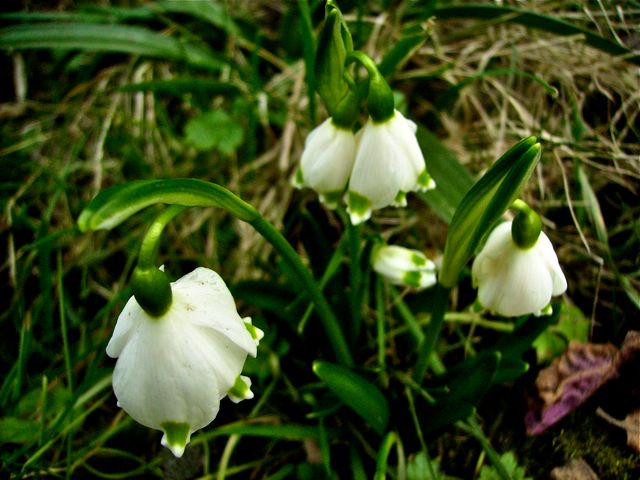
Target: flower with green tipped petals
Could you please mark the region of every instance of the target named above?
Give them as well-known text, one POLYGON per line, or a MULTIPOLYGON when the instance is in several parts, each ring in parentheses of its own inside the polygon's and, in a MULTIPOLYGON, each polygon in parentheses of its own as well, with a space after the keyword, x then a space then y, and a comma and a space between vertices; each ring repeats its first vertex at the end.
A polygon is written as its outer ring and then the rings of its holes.
POLYGON ((478 301, 487 309, 502 316, 511 317, 529 314, 542 314, 550 303, 551 297, 562 294, 567 289, 567 283, 550 240, 542 231, 536 242, 528 248, 518 247, 512 236, 512 222, 504 222, 497 226, 491 233, 481 251, 475 259, 472 266, 472 277, 474 286, 478 288, 478 301))
POLYGON ((359 134, 358 148, 348 187, 347 206, 353 224, 359 224, 370 218, 372 211, 388 206, 404 206, 406 193, 412 191, 424 191, 435 187, 435 183, 427 173, 424 158, 415 136, 416 125, 396 110, 390 118, 379 123, 369 119, 359 134))
POLYGON ((143 310, 134 297, 129 300, 117 321, 115 329, 107 347, 107 355, 117 359, 112 382, 119 406, 138 422, 147 427, 163 431, 162 444, 170 449, 175 456, 180 457, 193 432, 204 427, 214 420, 218 412, 221 399, 228 395, 236 401, 252 397, 249 379, 240 375, 248 354, 256 357, 258 341, 263 333, 250 324, 250 319, 242 319, 237 312, 234 300, 223 280, 213 270, 198 268, 171 284, 173 302, 163 315, 152 317, 143 310), (243 387, 236 386, 240 377, 243 387))

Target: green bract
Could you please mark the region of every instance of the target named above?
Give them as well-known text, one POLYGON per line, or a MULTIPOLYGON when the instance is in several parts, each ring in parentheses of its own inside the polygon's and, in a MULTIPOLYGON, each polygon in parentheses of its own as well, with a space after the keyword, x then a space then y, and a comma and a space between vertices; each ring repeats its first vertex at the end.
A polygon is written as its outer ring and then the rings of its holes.
POLYGON ((486 234, 513 202, 533 170, 541 154, 541 147, 536 138, 532 136, 522 140, 506 152, 471 188, 463 198, 452 219, 445 246, 440 281, 445 288, 454 288, 462 270, 486 234))
POLYGON ((345 60, 348 53, 353 49, 351 36, 340 11, 333 1, 328 1, 326 7, 326 15, 324 24, 320 33, 315 62, 315 72, 317 80, 317 89, 330 114, 333 115, 341 101, 348 91, 348 87, 343 78, 345 60))

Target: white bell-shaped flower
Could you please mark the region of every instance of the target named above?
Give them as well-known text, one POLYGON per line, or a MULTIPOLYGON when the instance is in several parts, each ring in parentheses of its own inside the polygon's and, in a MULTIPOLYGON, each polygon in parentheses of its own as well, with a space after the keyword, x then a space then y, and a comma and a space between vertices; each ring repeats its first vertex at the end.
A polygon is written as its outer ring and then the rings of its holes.
POLYGON ((514 243, 511 231, 512 222, 504 222, 496 227, 491 233, 481 251, 475 259, 472 266, 472 276, 474 287, 478 287, 478 300, 482 306, 499 315, 510 317, 528 314, 539 314, 545 310, 553 296, 562 294, 567 289, 567 283, 552 245, 547 236, 542 231, 534 245, 524 249, 514 243))
POLYGON ((435 183, 427 172, 423 155, 416 138, 416 124, 402 116, 396 109, 390 119, 377 123, 370 119, 359 133, 359 143, 354 166, 351 174, 347 199, 348 209, 353 224, 359 224, 370 218, 372 211, 391 205, 406 206, 406 193, 413 191, 424 191, 435 187, 435 183))
POLYGON ((172 302, 168 310, 159 317, 149 316, 139 305, 134 296, 129 300, 119 317, 112 337, 107 345, 107 354, 117 359, 112 382, 119 406, 138 422, 145 426, 163 431, 162 444, 170 449, 175 456, 180 457, 193 432, 211 423, 218 413, 220 400, 228 394, 235 401, 252 397, 249 378, 240 376, 247 355, 256 356, 257 346, 262 332, 251 325, 250 319, 239 317, 232 295, 219 275, 210 269, 198 268, 171 284, 172 302))
POLYGON ((301 163, 294 179, 294 185, 299 188, 306 186, 316 191, 319 195, 320 201, 331 208, 335 208, 343 193, 348 181, 354 163, 356 152, 356 139, 354 133, 349 129, 337 126, 330 117, 308 134, 301 158, 301 163))
POLYGON ((434 262, 427 258, 422 252, 404 247, 391 245, 382 245, 375 249, 372 256, 372 267, 376 272, 384 277, 391 283, 397 285, 409 286, 413 287, 417 290, 421 290, 432 286, 436 283, 436 268, 434 262))

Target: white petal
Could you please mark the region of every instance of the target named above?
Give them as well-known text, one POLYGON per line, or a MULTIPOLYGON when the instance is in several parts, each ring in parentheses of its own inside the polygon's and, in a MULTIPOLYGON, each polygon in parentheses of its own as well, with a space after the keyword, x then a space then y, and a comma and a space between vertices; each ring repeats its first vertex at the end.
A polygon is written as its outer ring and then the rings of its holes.
POLYGON ((111 358, 116 358, 121 354, 122 350, 131 337, 133 332, 137 327, 139 323, 151 318, 142 310, 133 295, 128 301, 118 318, 111 338, 106 348, 107 353, 111 358))
POLYGON ((554 296, 559 295, 565 292, 567 288, 567 282, 559 263, 557 256, 549 239, 542 231, 539 238, 535 246, 546 265, 552 279, 553 285, 552 293, 554 296))
POLYGON ((364 127, 349 184, 349 190, 356 192, 370 200, 372 209, 379 209, 391 204, 400 190, 397 173, 393 159, 396 153, 395 148, 385 124, 375 124, 370 120, 364 127))
POLYGON ((354 163, 356 152, 356 137, 351 131, 336 127, 329 118, 310 133, 307 138, 301 160, 302 175, 304 184, 319 193, 342 191, 346 185, 354 163))
POLYGON ((256 345, 251 336, 246 329, 243 321, 237 311, 233 297, 221 277, 215 271, 200 266, 171 285, 174 298, 171 308, 171 315, 181 318, 183 322, 210 328, 224 335, 232 342, 253 356, 256 357, 256 345))
POLYGON ((202 336, 191 327, 166 314, 164 318, 141 322, 140 327, 125 346, 116 364, 112 379, 114 391, 121 407, 138 422, 151 428, 160 429, 164 422, 188 423, 194 431, 210 423, 217 415, 220 399, 223 395, 219 390, 218 372, 210 354, 211 346, 207 338, 202 336))

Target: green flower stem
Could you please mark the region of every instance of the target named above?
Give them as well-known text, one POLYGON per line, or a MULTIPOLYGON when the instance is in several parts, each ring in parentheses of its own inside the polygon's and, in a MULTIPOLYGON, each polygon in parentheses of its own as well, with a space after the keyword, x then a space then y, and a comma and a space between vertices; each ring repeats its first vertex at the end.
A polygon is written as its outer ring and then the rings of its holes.
POLYGON ((306 289, 312 300, 338 360, 342 365, 353 366, 353 360, 342 330, 334 313, 312 276, 295 251, 283 236, 265 219, 260 216, 248 222, 269 242, 290 266, 306 289))
POLYGON ((431 355, 434 350, 442 325, 449 301, 450 289, 438 283, 436 286, 435 299, 430 321, 426 328, 424 341, 418 355, 418 359, 415 365, 413 376, 415 381, 420 384, 426 373, 429 363, 431 355))
POLYGON ((369 77, 369 84, 367 101, 369 113, 374 122, 378 123, 382 123, 393 117, 395 109, 395 103, 392 90, 384 78, 379 71, 374 61, 364 53, 360 51, 352 51, 346 56, 345 67, 351 63, 358 62, 366 69, 369 77))
POLYGON ((347 218, 346 223, 348 229, 348 233, 350 256, 349 272, 350 282, 350 294, 351 326, 351 339, 356 340, 360 330, 362 301, 361 292, 361 285, 362 281, 361 276, 361 229, 360 225, 353 225, 347 218))
POLYGON ((380 275, 376 275, 375 284, 375 295, 377 336, 378 358, 378 367, 380 370, 381 379, 385 378, 386 363, 385 358, 386 358, 385 351, 385 310, 384 287, 383 281, 380 275))
POLYGON ((168 223, 177 215, 188 207, 177 205, 171 205, 163 210, 153 221, 144 238, 141 245, 138 260, 138 268, 144 269, 157 268, 156 263, 156 259, 162 232, 168 223))

